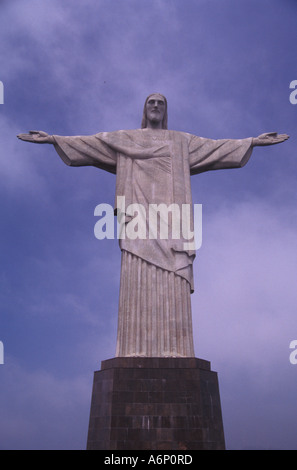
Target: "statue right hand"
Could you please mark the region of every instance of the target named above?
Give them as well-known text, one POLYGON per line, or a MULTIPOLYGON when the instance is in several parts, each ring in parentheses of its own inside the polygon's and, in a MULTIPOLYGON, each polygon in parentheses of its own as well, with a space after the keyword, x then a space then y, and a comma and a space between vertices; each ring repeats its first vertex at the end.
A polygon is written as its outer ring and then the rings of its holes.
POLYGON ((20 134, 16 136, 21 140, 29 142, 38 143, 47 143, 51 144, 55 143, 54 137, 42 131, 29 131, 29 133, 25 134, 20 134))

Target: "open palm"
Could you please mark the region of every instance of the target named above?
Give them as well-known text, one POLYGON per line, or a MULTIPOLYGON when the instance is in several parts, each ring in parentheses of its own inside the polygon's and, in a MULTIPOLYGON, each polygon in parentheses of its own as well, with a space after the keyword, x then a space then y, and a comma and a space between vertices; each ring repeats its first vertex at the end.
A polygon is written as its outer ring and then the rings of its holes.
POLYGON ((272 132, 268 133, 264 133, 253 139, 253 145, 256 146, 264 146, 277 144, 283 142, 289 138, 290 137, 286 134, 279 134, 275 132, 272 132))
POLYGON ((17 135, 17 137, 21 140, 29 142, 38 143, 54 143, 53 137, 47 133, 43 131, 29 131, 29 133, 25 133, 17 135))

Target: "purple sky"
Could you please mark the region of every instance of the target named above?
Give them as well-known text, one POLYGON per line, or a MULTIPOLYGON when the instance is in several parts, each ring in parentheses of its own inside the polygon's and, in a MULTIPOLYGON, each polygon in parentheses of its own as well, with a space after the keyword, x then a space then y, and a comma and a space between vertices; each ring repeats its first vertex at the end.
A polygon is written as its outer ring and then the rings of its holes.
POLYGON ((203 206, 203 244, 197 255, 194 271, 196 290, 192 297, 195 348, 196 356, 211 361, 213 370, 218 371, 227 448, 232 449, 297 449, 297 366, 290 363, 290 342, 297 339, 297 244, 296 139, 297 107, 290 103, 290 82, 297 79, 296 60, 297 53, 296 36, 297 4, 292 0, 178 0, 93 0, 75 1, 2 0, 0 7, 0 79, 4 85, 5 103, 0 105, 1 250, 0 255, 0 340, 4 345, 4 365, 0 365, 0 449, 85 449, 93 374, 103 360, 115 356, 120 258, 117 240, 98 241, 94 235, 94 208, 101 203, 114 204, 115 176, 94 168, 68 168, 51 147, 24 143, 16 139, 16 134, 33 129, 44 130, 52 134, 73 135, 140 127, 143 104, 148 93, 159 91, 168 98, 169 128, 211 138, 244 138, 272 131, 291 134, 290 140, 278 146, 255 149, 246 168, 205 173, 192 178, 193 200, 203 206))

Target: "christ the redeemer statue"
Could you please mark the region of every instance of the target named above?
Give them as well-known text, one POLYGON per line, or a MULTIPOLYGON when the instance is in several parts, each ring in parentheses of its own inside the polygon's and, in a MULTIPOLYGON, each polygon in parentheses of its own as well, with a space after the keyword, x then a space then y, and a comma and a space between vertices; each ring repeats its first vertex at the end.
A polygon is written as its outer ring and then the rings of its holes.
MULTIPOLYGON (((27 134, 17 135, 22 140, 35 143, 52 143, 63 161, 69 166, 93 166, 116 174, 116 201, 125 199, 125 208, 132 204, 140 204, 147 210, 150 204, 165 204, 168 208, 172 203, 181 208, 185 204, 192 208, 190 176, 211 170, 236 168, 243 167, 249 159, 254 146, 262 146, 280 143, 288 138, 287 134, 267 133, 254 138, 214 140, 200 137, 187 133, 167 129, 167 102, 165 96, 158 94, 151 94, 145 101, 141 129, 99 133, 91 136, 66 136, 50 135, 41 131, 31 131, 27 134)), ((185 240, 181 237, 134 239, 127 237, 119 240, 122 255, 116 356, 173 357, 194 357, 191 304, 190 295, 193 291, 193 271, 192 266, 195 255, 195 250, 185 248, 185 240)), ((127 224, 132 215, 125 214, 127 224)), ((116 202, 115 209, 119 209, 116 202)))

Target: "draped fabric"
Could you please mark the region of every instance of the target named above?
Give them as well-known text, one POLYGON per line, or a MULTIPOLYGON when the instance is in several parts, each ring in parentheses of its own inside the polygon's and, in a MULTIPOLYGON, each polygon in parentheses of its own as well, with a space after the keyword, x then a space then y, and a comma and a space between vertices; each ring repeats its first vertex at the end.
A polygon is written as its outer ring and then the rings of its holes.
POLYGON ((191 305, 190 294, 190 285, 185 279, 170 272, 157 267, 123 250, 122 254, 121 277, 119 304, 117 345, 116 356, 180 357, 194 357, 191 305))
MULTIPOLYGON (((252 152, 252 138, 238 140, 226 139, 214 140, 195 136, 187 133, 168 130, 137 129, 133 130, 100 133, 90 136, 54 136, 56 143, 55 147, 62 160, 69 166, 94 166, 116 174, 116 192, 115 209, 123 214, 128 224, 131 219, 128 208, 134 204, 141 204, 147 216, 149 212, 149 205, 165 204, 168 208, 171 204, 177 205, 182 213, 182 205, 190 206, 189 232, 193 232, 193 210, 190 175, 212 170, 230 168, 239 168, 246 164, 252 152), (118 207, 118 199, 124 199, 124 207, 118 207)), ((181 236, 177 239, 148 238, 132 240, 128 237, 119 240, 120 248, 136 255, 149 263, 182 276, 190 283, 192 292, 194 288, 192 266, 195 256, 195 250, 185 248, 190 240, 183 236, 180 229, 181 236)))
MULTIPOLYGON (((230 168, 240 168, 246 164, 252 152, 252 138, 238 140, 228 139, 213 140, 196 136, 182 132, 166 130, 138 129, 125 131, 105 132, 89 136, 54 136, 56 150, 63 161, 69 166, 93 166, 116 174, 116 193, 115 210, 119 212, 126 225, 136 216, 128 211, 129 205, 140 204, 148 215, 150 205, 176 205, 181 209, 185 206, 190 207, 189 233, 193 233, 193 208, 191 188, 191 176, 205 171, 230 168), (124 207, 118 205, 118 201, 124 199, 124 207)), ((192 329, 190 294, 194 289, 192 264, 196 256, 189 239, 183 233, 178 240, 174 237, 135 239, 126 237, 119 240, 122 256, 117 348, 117 356, 194 356, 192 329)))

